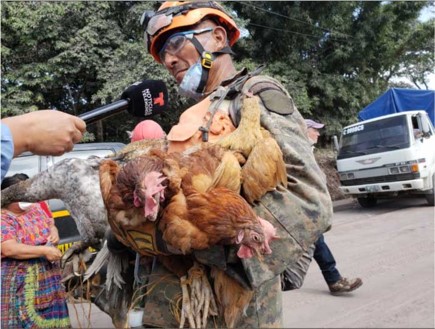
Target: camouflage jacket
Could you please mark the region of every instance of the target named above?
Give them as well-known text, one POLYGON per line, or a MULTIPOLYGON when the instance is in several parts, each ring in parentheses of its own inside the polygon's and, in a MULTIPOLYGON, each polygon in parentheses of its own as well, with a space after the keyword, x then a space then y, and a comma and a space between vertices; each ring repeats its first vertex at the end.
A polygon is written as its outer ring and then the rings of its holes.
MULTIPOLYGON (((279 187, 265 195, 254 207, 258 215, 271 222, 277 230, 279 238, 271 243, 272 253, 261 260, 254 258, 241 260, 237 257, 235 248, 218 246, 205 251, 195 252, 196 258, 202 263, 219 267, 245 287, 254 290, 254 296, 247 310, 247 315, 238 326, 247 328, 270 327, 282 327, 282 302, 280 280, 279 276, 286 268, 294 266, 300 258, 318 238, 324 232, 330 228, 332 213, 332 202, 321 170, 315 160, 304 122, 291 97, 282 85, 274 79, 264 76, 247 76, 245 71, 234 79, 247 77, 227 94, 231 96, 224 102, 220 101, 220 106, 226 106, 236 127, 240 118, 241 100, 244 94, 252 93, 258 96, 261 108, 261 125, 271 133, 278 143, 282 151, 287 170, 288 183, 287 188, 279 187)), ((174 280, 174 285, 159 283, 159 287, 148 296, 145 311, 145 324, 168 327, 177 325, 169 312, 168 296, 176 294, 181 289, 174 280)), ((216 94, 211 94, 211 108, 219 99, 216 94)), ((168 273, 160 266, 156 266, 154 273, 168 273)), ((225 81, 229 89, 233 80, 225 81)))

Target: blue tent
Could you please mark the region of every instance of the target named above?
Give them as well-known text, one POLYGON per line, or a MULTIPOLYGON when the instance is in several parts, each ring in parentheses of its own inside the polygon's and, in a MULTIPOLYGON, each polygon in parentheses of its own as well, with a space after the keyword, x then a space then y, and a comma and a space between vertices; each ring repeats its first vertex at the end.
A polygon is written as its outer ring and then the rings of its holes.
POLYGON ((428 114, 433 124, 435 125, 435 111, 434 106, 435 90, 422 90, 398 88, 391 88, 386 92, 358 113, 358 120, 361 121, 385 115, 407 111, 416 110, 425 110, 428 114))

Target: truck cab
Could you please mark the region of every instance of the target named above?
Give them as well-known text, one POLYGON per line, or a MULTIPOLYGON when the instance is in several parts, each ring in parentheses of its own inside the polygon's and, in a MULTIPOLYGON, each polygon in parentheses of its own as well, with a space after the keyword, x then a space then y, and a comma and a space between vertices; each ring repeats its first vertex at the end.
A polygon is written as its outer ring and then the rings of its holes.
POLYGON ((427 111, 407 111, 383 116, 363 121, 346 127, 342 131, 337 159, 337 167, 340 178, 341 187, 340 188, 343 193, 357 198, 362 207, 371 207, 377 204, 377 198, 388 198, 403 195, 419 194, 425 197, 430 205, 434 205, 435 167, 435 132, 427 111))
MULTIPOLYGON (((13 160, 7 175, 10 176, 17 173, 24 173, 31 177, 40 172, 45 170, 54 164, 66 158, 80 158, 84 159, 93 156, 105 157, 114 154, 126 145, 122 143, 87 143, 85 144, 75 144, 73 150, 60 156, 41 156, 26 152, 13 160)), ((58 247, 63 253, 75 242, 80 240, 80 235, 74 220, 66 209, 62 201, 57 199, 46 200, 53 215, 60 239, 58 247)))

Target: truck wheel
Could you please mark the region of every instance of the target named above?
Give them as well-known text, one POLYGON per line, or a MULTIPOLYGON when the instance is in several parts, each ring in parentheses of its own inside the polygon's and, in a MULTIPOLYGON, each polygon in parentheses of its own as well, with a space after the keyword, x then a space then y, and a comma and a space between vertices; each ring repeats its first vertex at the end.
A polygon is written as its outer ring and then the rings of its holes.
POLYGON ((427 194, 425 194, 426 199, 429 206, 434 206, 435 188, 435 174, 432 178, 433 182, 432 182, 433 184, 431 192, 427 194))
POLYGON ((377 203, 377 199, 371 196, 367 197, 363 197, 357 198, 359 204, 364 208, 373 208, 377 203))

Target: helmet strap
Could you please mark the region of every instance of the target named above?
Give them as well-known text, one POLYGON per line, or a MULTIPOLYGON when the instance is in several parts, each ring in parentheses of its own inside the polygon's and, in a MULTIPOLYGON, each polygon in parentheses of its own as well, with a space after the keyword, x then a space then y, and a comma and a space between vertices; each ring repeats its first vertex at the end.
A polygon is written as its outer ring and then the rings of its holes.
POLYGON ((214 59, 218 56, 224 54, 234 54, 229 46, 227 46, 218 51, 212 53, 205 50, 203 46, 194 35, 191 40, 191 41, 200 55, 201 59, 202 73, 199 85, 196 92, 200 93, 204 93, 207 81, 209 76, 209 72, 212 66, 214 59))

